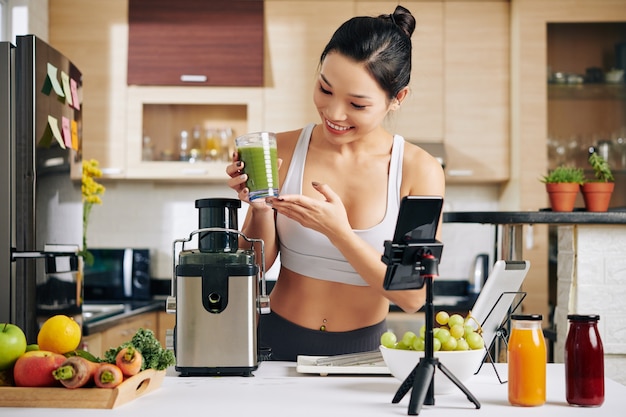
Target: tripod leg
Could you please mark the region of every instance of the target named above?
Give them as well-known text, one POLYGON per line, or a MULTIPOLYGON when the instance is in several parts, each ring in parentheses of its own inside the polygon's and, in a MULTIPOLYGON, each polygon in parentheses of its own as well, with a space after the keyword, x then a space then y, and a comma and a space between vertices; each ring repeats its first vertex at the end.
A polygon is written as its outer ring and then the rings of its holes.
POLYGON ((476 409, 479 409, 481 406, 480 402, 474 396, 464 385, 461 381, 457 379, 455 375, 451 372, 439 361, 437 365, 442 372, 444 374, 464 393, 471 402, 475 405, 476 409))
POLYGON ((392 401, 393 404, 400 402, 405 395, 409 392, 413 386, 415 375, 417 371, 419 364, 424 359, 420 359, 418 363, 406 378, 398 389, 392 401))
POLYGON ((419 363, 417 367, 408 409, 408 415, 418 415, 426 397, 428 392, 431 388, 435 370, 435 366, 433 362, 426 360, 424 360, 419 363))

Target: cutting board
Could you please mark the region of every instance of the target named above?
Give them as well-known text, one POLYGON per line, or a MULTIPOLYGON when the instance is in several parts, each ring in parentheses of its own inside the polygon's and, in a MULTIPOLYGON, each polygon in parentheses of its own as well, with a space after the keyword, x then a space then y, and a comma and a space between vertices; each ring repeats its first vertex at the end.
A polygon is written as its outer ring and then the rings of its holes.
POLYGON ((145 395, 159 388, 163 381, 166 371, 156 371, 152 369, 147 369, 134 376, 129 378, 115 388, 88 388, 70 389, 62 387, 44 388, 0 387, 0 407, 58 408, 112 409, 145 395))

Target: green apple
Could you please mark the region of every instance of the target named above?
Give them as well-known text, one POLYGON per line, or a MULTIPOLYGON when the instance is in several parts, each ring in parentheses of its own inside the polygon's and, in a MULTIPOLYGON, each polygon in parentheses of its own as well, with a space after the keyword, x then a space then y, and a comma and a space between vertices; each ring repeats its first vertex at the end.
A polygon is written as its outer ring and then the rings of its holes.
POLYGON ((3 370, 11 368, 20 356, 25 353, 27 344, 25 335, 21 328, 16 325, 9 323, 0 323, 0 370, 3 370))

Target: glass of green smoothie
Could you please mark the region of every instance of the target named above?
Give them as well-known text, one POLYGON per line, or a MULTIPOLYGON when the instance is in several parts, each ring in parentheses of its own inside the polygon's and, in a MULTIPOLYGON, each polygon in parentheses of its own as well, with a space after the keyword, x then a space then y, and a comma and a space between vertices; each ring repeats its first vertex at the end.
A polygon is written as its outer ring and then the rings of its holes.
POLYGON ((248 175, 246 185, 250 191, 249 196, 250 201, 271 196, 276 198, 279 194, 278 170, 276 137, 274 133, 268 132, 255 132, 240 136, 235 139, 235 143, 239 158, 244 163, 243 172, 248 175))

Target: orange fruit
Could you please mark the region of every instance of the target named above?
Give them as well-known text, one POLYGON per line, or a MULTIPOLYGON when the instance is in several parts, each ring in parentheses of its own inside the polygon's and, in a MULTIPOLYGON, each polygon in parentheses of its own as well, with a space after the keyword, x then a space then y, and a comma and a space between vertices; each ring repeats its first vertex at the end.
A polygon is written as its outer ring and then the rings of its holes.
POLYGON ((81 339, 82 333, 80 325, 73 319, 65 315, 56 315, 47 319, 43 324, 38 333, 37 341, 40 350, 45 350, 60 354, 64 354, 77 349, 81 339))

